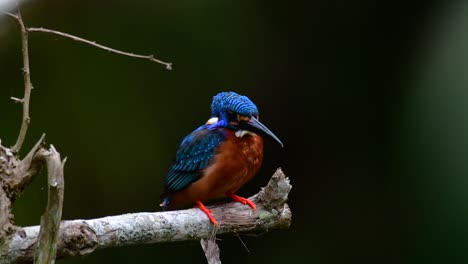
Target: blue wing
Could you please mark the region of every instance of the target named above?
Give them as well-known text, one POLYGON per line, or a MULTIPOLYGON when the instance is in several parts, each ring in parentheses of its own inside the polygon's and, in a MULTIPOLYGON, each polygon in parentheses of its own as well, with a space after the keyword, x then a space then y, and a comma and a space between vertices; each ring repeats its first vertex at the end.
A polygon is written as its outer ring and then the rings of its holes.
POLYGON ((165 186, 167 191, 174 192, 181 190, 197 180, 200 176, 202 170, 207 167, 214 156, 217 148, 225 139, 225 137, 222 131, 218 129, 209 129, 208 125, 204 125, 199 128, 184 138, 176 154, 175 160, 168 172, 165 179, 165 186))

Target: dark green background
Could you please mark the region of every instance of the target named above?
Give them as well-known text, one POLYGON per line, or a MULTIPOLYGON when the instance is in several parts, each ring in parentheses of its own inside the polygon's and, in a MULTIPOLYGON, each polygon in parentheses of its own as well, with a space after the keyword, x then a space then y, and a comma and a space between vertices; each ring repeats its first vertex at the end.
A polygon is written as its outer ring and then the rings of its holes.
MULTIPOLYGON (((293 184, 289 204, 294 215, 290 230, 274 231, 259 237, 241 236, 250 253, 236 237, 220 237, 221 259, 227 263, 466 263, 468 255, 468 191, 468 5, 462 1, 193 1, 79 1, 37 0, 24 3, 23 14, 26 25, 60 30, 122 50, 146 54, 175 63, 173 72, 147 61, 120 56, 69 40, 41 33, 32 33, 30 37, 31 70, 34 87, 31 104, 31 124, 23 154, 45 131, 48 141, 66 157, 64 219, 94 218, 125 213, 159 210, 159 195, 165 173, 182 138, 209 118, 211 97, 221 91, 232 90, 250 97, 259 107, 261 119, 285 144, 284 151, 266 140, 264 164, 258 176, 239 192, 248 197, 265 184, 278 166, 282 168, 293 184)), ((13 146, 20 126, 21 108, 10 101, 9 96, 21 97, 23 90, 20 40, 17 25, 8 17, 0 16, 0 137, 4 146, 13 146)), ((88 256, 71 258, 57 263, 206 263, 198 241, 147 245, 101 250, 88 256)), ((37 226, 46 201, 46 181, 43 175, 37 178, 15 205, 16 224, 37 226)))

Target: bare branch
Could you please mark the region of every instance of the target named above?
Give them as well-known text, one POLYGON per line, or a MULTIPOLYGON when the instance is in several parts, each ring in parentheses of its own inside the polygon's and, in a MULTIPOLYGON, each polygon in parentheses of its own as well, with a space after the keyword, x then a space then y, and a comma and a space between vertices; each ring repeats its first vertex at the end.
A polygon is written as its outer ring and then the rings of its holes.
POLYGON ((167 70, 172 70, 172 63, 163 61, 155 58, 154 55, 143 55, 126 52, 115 49, 99 44, 94 41, 91 41, 77 36, 62 32, 54 30, 43 28, 37 28, 33 27, 25 28, 18 8, 18 16, 8 12, 1 12, 13 18, 19 22, 20 26, 22 25, 22 31, 29 32, 39 32, 51 34, 56 35, 76 41, 80 42, 114 53, 130 57, 143 59, 147 60, 164 65, 167 70))
MULTIPOLYGON (((206 215, 198 209, 148 213, 135 213, 88 220, 81 220, 63 221, 61 225, 57 253, 57 257, 77 256, 89 254, 100 248, 118 247, 130 245, 189 240, 198 240, 213 237, 213 227, 206 215)), ((237 203, 231 203, 209 206, 220 225, 217 235, 224 235, 246 233, 263 233, 276 229, 289 228, 291 221, 291 212, 286 202, 291 186, 282 171, 278 169, 272 177, 268 185, 257 194, 250 198, 257 204, 257 211, 253 212, 250 207, 237 203)), ((33 251, 39 235, 39 226, 25 227, 22 232, 18 232, 13 236, 7 252, 0 252, 0 263, 6 263, 31 262, 33 255, 33 251)))
POLYGON ((52 34, 64 37, 93 46, 110 52, 130 57, 144 59, 161 64, 165 66, 167 70, 172 70, 172 63, 165 62, 157 59, 152 55, 141 55, 122 51, 111 48, 86 39, 81 38, 70 34, 54 30, 43 28, 35 28, 31 27, 26 29, 30 32, 40 32, 52 34))
POLYGON ((135 58, 145 59, 154 62, 164 65, 168 70, 172 70, 172 63, 165 62, 161 60, 154 58, 154 55, 141 55, 117 50, 97 43, 93 41, 88 40, 66 33, 54 30, 42 28, 26 27, 23 21, 19 7, 18 6, 17 15, 7 12, 1 12, 11 17, 17 21, 21 29, 23 64, 23 71, 25 87, 23 99, 13 97, 10 99, 23 104, 23 114, 22 123, 16 143, 11 149, 15 153, 19 152, 24 142, 30 121, 29 110, 31 91, 33 89, 31 81, 30 74, 28 43, 28 32, 41 32, 60 36, 80 42, 114 53, 135 58))
POLYGON ((219 247, 216 242, 216 238, 215 236, 211 236, 210 238, 205 239, 201 239, 200 243, 205 255, 208 264, 221 264, 220 255, 220 251, 219 247))
POLYGON ((23 69, 25 88, 23 99, 12 97, 13 101, 23 103, 23 114, 22 123, 18 137, 18 138, 15 144, 11 149, 14 153, 18 153, 23 145, 30 121, 29 108, 32 85, 30 75, 30 73, 28 43, 28 32, 42 32, 57 35, 100 48, 101 49, 118 54, 131 57, 144 59, 164 65, 168 70, 172 70, 172 63, 165 62, 157 59, 152 55, 142 55, 121 51, 98 44, 96 42, 87 40, 76 36, 58 31, 42 28, 26 28, 21 15, 20 9, 18 7, 17 15, 7 12, 1 12, 11 17, 17 21, 21 30, 23 62, 23 69))
POLYGON ((19 7, 16 16, 13 15, 11 16, 17 20, 21 30, 22 47, 23 61, 23 71, 25 87, 24 91, 23 104, 23 112, 22 123, 19 134, 17 140, 15 144, 11 149, 14 153, 18 153, 21 149, 24 142, 30 121, 29 110, 30 98, 32 86, 30 75, 29 57, 28 44, 28 32, 26 28, 22 19, 21 13, 19 7))
POLYGON ((48 201, 46 209, 41 219, 41 223, 34 263, 43 264, 54 263, 57 249, 57 242, 62 214, 64 187, 64 182, 63 171, 66 160, 66 158, 62 161, 59 154, 56 150, 52 144, 49 151, 42 150, 38 155, 43 156, 47 164, 48 178, 48 201))
POLYGON ((13 202, 24 190, 31 182, 36 175, 38 175, 40 171, 43 166, 43 157, 37 155, 39 151, 45 144, 45 134, 43 134, 39 140, 24 158, 20 161, 17 160, 15 155, 15 165, 9 167, 12 167, 12 177, 3 177, 3 180, 7 186, 9 191, 8 195, 13 202))
POLYGON ((22 99, 14 97, 10 97, 10 99, 14 101, 16 103, 23 103, 24 101, 24 99, 22 99))
POLYGON ((2 11, 2 13, 15 19, 18 20, 18 16, 13 14, 9 12, 2 11))

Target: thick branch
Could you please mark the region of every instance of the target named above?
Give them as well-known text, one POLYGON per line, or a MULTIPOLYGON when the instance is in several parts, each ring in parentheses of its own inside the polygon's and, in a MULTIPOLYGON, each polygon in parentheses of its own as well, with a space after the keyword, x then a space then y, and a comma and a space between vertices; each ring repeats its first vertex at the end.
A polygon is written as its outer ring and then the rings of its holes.
POLYGON ((12 178, 15 174, 15 169, 18 162, 15 156, 9 148, 5 148, 0 143, 0 252, 4 250, 3 246, 13 232, 14 228, 12 221, 12 203, 8 192, 9 188, 6 179, 12 178))
MULTIPOLYGON (((188 240, 198 240, 208 238, 212 235, 213 226, 204 213, 197 209, 149 213, 135 213, 88 220, 82 220, 62 221, 57 253, 57 257, 63 257, 89 254, 99 248, 119 247, 129 245, 188 240)), ((278 169, 272 177, 268 185, 257 194, 251 198, 257 205, 257 211, 253 212, 248 206, 237 203, 222 204, 209 207, 220 225, 217 234, 262 233, 275 229, 289 228, 291 221, 291 212, 286 202, 291 186, 282 171, 278 169)), ((25 227, 22 232, 18 232, 14 235, 9 247, 9 251, 4 255, 0 255, 0 261, 11 262, 31 262, 35 246, 39 233, 39 226, 25 227)))
POLYGON ((70 39, 90 45, 110 52, 130 57, 144 59, 161 64, 165 66, 167 70, 172 70, 172 63, 165 62, 154 58, 154 55, 141 55, 122 51, 111 48, 86 39, 81 38, 70 34, 54 30, 43 28, 35 28, 31 27, 26 30, 30 32, 41 32, 56 35, 70 39))
POLYGON ((24 92, 24 96, 22 100, 23 108, 23 112, 22 123, 18 137, 18 138, 15 144, 12 148, 13 153, 18 153, 23 145, 28 128, 30 121, 29 110, 30 98, 31 94, 32 86, 30 75, 29 57, 28 44, 28 32, 23 22, 20 10, 18 9, 18 14, 13 17, 17 20, 21 30, 22 47, 23 61, 23 71, 25 87, 24 92))
POLYGON ((43 134, 36 144, 28 153, 23 160, 19 161, 17 160, 17 156, 13 156, 10 161, 12 164, 8 166, 4 167, 7 168, 11 168, 11 172, 10 175, 1 175, 5 185, 8 195, 12 202, 18 197, 31 182, 35 176, 39 174, 40 171, 43 166, 43 157, 37 154, 42 148, 45 144, 45 134, 43 134))
MULTIPOLYGON (((7 239, 9 234, 11 234, 14 228, 11 222, 11 203, 0 182, 0 252, 2 249, 1 245, 3 245, 7 239)), ((1 251, 0 254, 2 254, 1 251)))
POLYGON ((43 264, 54 263, 57 249, 57 242, 62 214, 63 200, 64 186, 63 171, 66 158, 62 161, 60 155, 52 145, 49 151, 42 150, 38 155, 43 156, 47 164, 48 178, 48 201, 46 209, 41 219, 41 224, 36 253, 34 263, 39 264, 43 264))

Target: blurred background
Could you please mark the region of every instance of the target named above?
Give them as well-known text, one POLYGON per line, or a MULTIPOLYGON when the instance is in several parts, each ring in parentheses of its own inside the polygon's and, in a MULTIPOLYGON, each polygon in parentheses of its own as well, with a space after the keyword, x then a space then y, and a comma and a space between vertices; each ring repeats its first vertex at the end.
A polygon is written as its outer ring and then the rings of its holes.
MULTIPOLYGON (((221 1, 206 0, 194 1, 90 1, 31 0, 22 4, 23 17, 28 26, 49 28, 73 34, 117 49, 142 54, 154 54, 156 58, 174 63, 172 72, 152 62, 117 55, 66 39, 41 33, 30 33, 31 76, 34 87, 31 104, 31 124, 22 156, 45 131, 48 140, 66 157, 64 219, 86 219, 127 213, 157 211, 164 176, 182 138, 209 118, 211 97, 219 92, 230 90, 246 95, 258 105, 261 120, 286 144, 283 150, 271 141, 266 141, 264 163, 258 176, 239 192, 246 196, 256 193, 278 167, 283 169, 293 185, 289 202, 293 215, 291 229, 275 230, 258 237, 241 236, 248 251, 237 237, 219 237, 222 263, 465 263, 468 259, 468 176, 468 1, 221 1)), ((0 137, 4 146, 14 145, 20 127, 21 107, 10 100, 11 96, 22 97, 23 89, 19 27, 4 14, 0 19, 0 137)), ((207 263, 199 243, 192 241, 99 250, 88 256, 59 260, 58 263, 207 263)), ((37 178, 16 203, 14 210, 16 223, 22 226, 37 225, 46 203, 46 179, 45 175, 37 178)))

